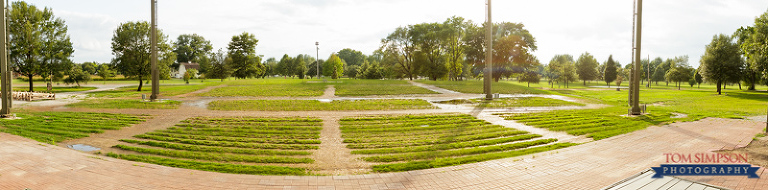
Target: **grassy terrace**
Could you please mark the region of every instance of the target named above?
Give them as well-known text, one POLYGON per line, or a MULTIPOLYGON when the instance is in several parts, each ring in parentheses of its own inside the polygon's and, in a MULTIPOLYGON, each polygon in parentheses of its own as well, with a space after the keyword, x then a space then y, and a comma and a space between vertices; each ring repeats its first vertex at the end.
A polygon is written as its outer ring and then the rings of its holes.
POLYGON ((146 119, 146 116, 137 116, 122 114, 98 113, 72 112, 31 112, 29 113, 20 113, 16 115, 22 119, 8 120, 0 120, 0 132, 3 132, 26 137, 43 143, 54 144, 66 140, 87 137, 93 133, 102 133, 106 130, 118 130, 123 127, 142 122, 146 119))
POLYGON ((412 85, 406 81, 402 80, 339 80, 342 83, 334 84, 337 96, 358 96, 381 95, 393 95, 416 94, 436 94, 436 92, 423 88, 412 85))
POLYGON ((366 110, 397 110, 420 109, 431 109, 436 108, 428 102, 418 99, 369 99, 365 100, 336 100, 329 102, 323 102, 316 100, 219 100, 209 103, 208 108, 212 110, 243 111, 343 111, 366 110))
MULTIPOLYGON (((138 86, 130 86, 122 87, 112 90, 93 92, 89 93, 90 97, 105 98, 123 98, 125 97, 140 98, 142 94, 147 94, 148 97, 151 93, 152 89, 151 85, 145 85, 142 87, 142 91, 137 91, 138 86)), ((161 84, 160 89, 160 96, 175 96, 179 95, 193 92, 204 88, 210 86, 217 85, 221 83, 209 82, 211 83, 199 84, 191 84, 187 85, 183 84, 161 84)))
POLYGON ((341 129, 344 143, 349 143, 347 147, 353 149, 352 154, 366 155, 361 159, 370 162, 380 163, 372 167, 375 172, 407 171, 456 165, 517 156, 557 149, 574 145, 570 143, 555 143, 556 139, 541 139, 539 135, 491 124, 468 115, 410 115, 408 116, 376 116, 345 118, 341 120, 341 129))
POLYGON ((199 96, 227 97, 246 96, 258 97, 279 96, 299 97, 314 96, 319 96, 323 94, 327 84, 323 83, 311 83, 306 80, 276 79, 269 79, 265 80, 241 80, 227 81, 225 84, 229 86, 217 88, 205 93, 199 94, 199 96))
POLYGON ((67 105, 69 107, 85 108, 102 109, 176 109, 180 107, 181 103, 180 101, 169 100, 165 100, 156 102, 151 102, 134 99, 86 99, 86 100, 79 102, 67 105))
MULTIPOLYGON (((449 90, 465 93, 483 94, 483 81, 479 80, 455 81, 441 81, 421 80, 416 82, 432 85, 449 90)), ((507 82, 501 81, 503 82, 492 82, 492 89, 494 93, 507 94, 550 94, 551 92, 535 88, 530 87, 526 87, 524 83, 517 83, 507 82)))
POLYGON ((311 118, 277 118, 231 117, 217 118, 205 117, 195 117, 183 121, 174 127, 134 136, 135 139, 122 139, 123 143, 114 147, 133 153, 129 154, 108 153, 109 156, 130 160, 183 168, 228 173, 274 175, 308 175, 307 169, 290 165, 314 163, 313 159, 309 158, 311 150, 318 149, 320 131, 322 127, 321 119, 311 118))
MULTIPOLYGON (((502 108, 525 107, 543 107, 566 106, 584 106, 584 104, 577 103, 560 100, 548 98, 536 97, 519 97, 515 98, 503 98, 495 99, 489 103, 482 105, 488 108, 502 108)), ((478 103, 484 101, 479 99, 474 99, 471 101, 478 103)))

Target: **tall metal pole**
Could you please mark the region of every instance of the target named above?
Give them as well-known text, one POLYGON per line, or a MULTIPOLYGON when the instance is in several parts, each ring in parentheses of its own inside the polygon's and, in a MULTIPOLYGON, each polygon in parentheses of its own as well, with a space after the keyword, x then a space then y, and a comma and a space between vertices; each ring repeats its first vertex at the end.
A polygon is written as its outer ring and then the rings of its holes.
POLYGON ((486 36, 486 53, 485 51, 486 57, 485 63, 484 80, 484 91, 486 95, 486 100, 492 100, 493 98, 491 87, 493 69, 492 68, 492 40, 493 42, 492 33, 492 29, 493 25, 491 17, 491 0, 487 0, 486 36))
POLYGON ((159 90, 159 73, 157 64, 158 58, 158 52, 157 45, 158 41, 157 30, 157 0, 151 0, 151 33, 150 38, 151 36, 151 61, 150 59, 151 64, 152 86, 152 93, 150 97, 150 101, 154 101, 158 98, 159 90))
POLYGON ((0 117, 8 117, 10 114, 11 97, 10 78, 9 76, 10 72, 8 65, 7 39, 6 24, 7 26, 6 17, 6 11, 5 7, 7 2, 3 2, 3 11, 0 15, 0 20, 4 21, 0 27, 0 44, 2 44, 2 48, 0 48, 0 67, 2 67, 0 70, 0 75, 2 75, 0 78, 0 84, 1 88, 0 96, 2 96, 2 107, 0 110, 0 117))
POLYGON ((319 62, 319 42, 314 43, 316 44, 316 69, 317 79, 321 78, 320 77, 319 62))
POLYGON ((641 68, 640 64, 641 58, 641 39, 642 33, 641 35, 642 29, 642 0, 637 0, 637 4, 636 7, 637 11, 635 33, 635 43, 634 68, 632 72, 635 77, 633 77, 632 86, 634 90, 632 94, 632 102, 631 115, 641 115, 641 110, 639 106, 639 78, 639 72, 641 68))

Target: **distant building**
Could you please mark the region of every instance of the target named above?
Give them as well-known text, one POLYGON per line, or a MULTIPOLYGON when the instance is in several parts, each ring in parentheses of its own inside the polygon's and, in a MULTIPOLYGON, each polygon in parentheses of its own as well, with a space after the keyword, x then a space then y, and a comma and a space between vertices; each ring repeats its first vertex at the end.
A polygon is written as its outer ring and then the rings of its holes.
MULTIPOLYGON (((185 72, 186 74, 187 69, 195 69, 199 71, 200 69, 200 67, 198 63, 180 63, 176 73, 174 75, 175 78, 183 78, 184 74, 185 72)), ((194 77, 199 77, 199 73, 194 77)))

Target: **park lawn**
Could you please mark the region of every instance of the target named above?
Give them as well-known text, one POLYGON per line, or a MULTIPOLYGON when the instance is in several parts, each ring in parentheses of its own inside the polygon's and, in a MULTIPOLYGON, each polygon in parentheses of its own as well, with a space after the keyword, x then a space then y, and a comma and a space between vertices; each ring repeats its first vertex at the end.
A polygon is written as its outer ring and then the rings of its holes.
MULTIPOLYGON (((483 92, 483 80, 450 81, 438 81, 424 80, 420 80, 416 82, 432 85, 434 85, 438 87, 454 91, 465 93, 482 94, 483 92)), ((525 83, 509 82, 502 81, 498 82, 492 82, 492 90, 494 93, 507 94, 551 94, 551 92, 531 87, 527 87, 525 83)))
MULTIPOLYGON (((75 86, 53 86, 51 92, 56 93, 72 92, 76 92, 92 90, 97 89, 96 87, 92 87, 80 86, 81 87, 75 86)), ((43 86, 34 86, 32 91, 39 92, 47 92, 47 87, 43 86)), ((29 89, 30 88, 26 87, 15 86, 14 88, 13 86, 13 91, 18 91, 25 92, 29 90, 29 89)))
POLYGON ((227 86, 214 89, 205 93, 198 94, 198 96, 227 97, 240 96, 263 97, 272 97, 276 96, 293 97, 320 96, 324 93, 327 84, 310 80, 290 79, 272 79, 257 79, 231 80, 224 83, 228 85, 227 86))
MULTIPOLYGON (((766 102, 768 95, 765 91, 743 91, 730 89, 724 90, 722 95, 718 95, 714 90, 703 90, 649 89, 641 88, 640 95, 640 104, 659 104, 657 105, 648 105, 649 109, 664 110, 668 112, 677 112, 687 114, 691 117, 699 119, 706 117, 733 118, 739 118, 745 116, 766 115, 766 102)), ((623 91, 607 90, 603 91, 585 90, 558 90, 557 92, 600 101, 604 104, 627 107, 627 91, 623 91)))
POLYGON ((173 127, 137 135, 132 139, 122 139, 122 143, 113 147, 130 152, 126 154, 107 153, 113 157, 174 167, 228 173, 268 175, 305 175, 309 174, 307 169, 301 166, 315 162, 311 158, 312 150, 318 149, 320 144, 319 135, 322 128, 322 120, 316 118, 298 117, 273 118, 259 117, 194 117, 185 120, 173 127), (268 164, 280 164, 284 166, 274 166, 268 164))
POLYGON ((86 137, 93 133, 102 133, 106 130, 115 130, 145 121, 149 117, 123 114, 99 113, 77 112, 28 112, 26 113, 19 113, 15 115, 21 119, 8 120, 4 119, 0 120, 0 132, 8 133, 21 136, 45 143, 54 144, 65 140, 76 139, 86 137))
MULTIPOLYGON (((142 85, 142 91, 137 91, 139 86, 130 86, 122 87, 112 90, 92 92, 90 93, 91 97, 104 98, 114 98, 133 97, 137 98, 141 97, 141 94, 147 94, 148 97, 152 93, 152 89, 151 85, 142 85)), ((160 96, 175 96, 190 93, 207 87, 217 85, 221 83, 214 83, 193 84, 187 85, 183 84, 179 84, 167 85, 161 84, 160 89, 160 96)))
POLYGON ((399 110, 422 109, 432 109, 437 108, 426 101, 418 99, 367 99, 363 100, 334 100, 330 102, 323 102, 316 100, 219 100, 209 103, 208 108, 212 110, 239 111, 351 111, 374 110, 399 110))
POLYGON ((449 166, 523 155, 576 145, 571 143, 556 143, 557 139, 543 139, 540 135, 496 125, 477 119, 470 115, 460 114, 439 114, 434 115, 376 116, 368 116, 344 118, 340 121, 343 141, 349 149, 353 149, 352 154, 363 155, 362 160, 375 163, 372 167, 373 171, 380 172, 390 172, 415 170, 449 166))
POLYGON ((180 101, 168 100, 163 100, 155 102, 144 101, 139 99, 96 99, 90 98, 79 102, 67 105, 67 107, 83 108, 102 109, 176 109, 180 107, 181 103, 180 101))
POLYGON ((334 85, 336 96, 358 96, 381 95, 395 95, 418 94, 438 94, 436 92, 423 88, 412 85, 406 81, 402 80, 370 80, 362 79, 358 80, 350 79, 345 80, 339 80, 342 82, 334 85))
POLYGON ((476 103, 485 103, 481 105, 488 108, 503 108, 526 107, 544 107, 567 106, 584 106, 584 104, 555 99, 550 98, 536 97, 515 97, 513 98, 501 98, 495 99, 490 102, 485 101, 481 99, 473 99, 472 101, 476 103))

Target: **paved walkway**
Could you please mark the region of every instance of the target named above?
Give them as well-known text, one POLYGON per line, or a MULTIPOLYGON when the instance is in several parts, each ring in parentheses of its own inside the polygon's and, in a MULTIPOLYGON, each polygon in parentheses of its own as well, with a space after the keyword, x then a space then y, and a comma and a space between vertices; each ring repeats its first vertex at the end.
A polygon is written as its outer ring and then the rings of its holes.
MULTIPOLYGON (((761 131, 764 123, 742 120, 706 119, 692 123, 684 123, 661 127, 654 127, 615 137, 555 151, 457 166, 407 172, 345 176, 264 176, 227 174, 175 168, 122 160, 80 152, 61 147, 43 144, 21 137, 0 133, 0 189, 219 189, 436 189, 600 189, 664 162, 663 153, 699 153, 745 146, 755 134, 761 131)), ((694 179, 733 189, 760 189, 768 186, 768 172, 761 168, 758 172, 760 179, 749 179, 745 177, 699 177, 694 179)))

